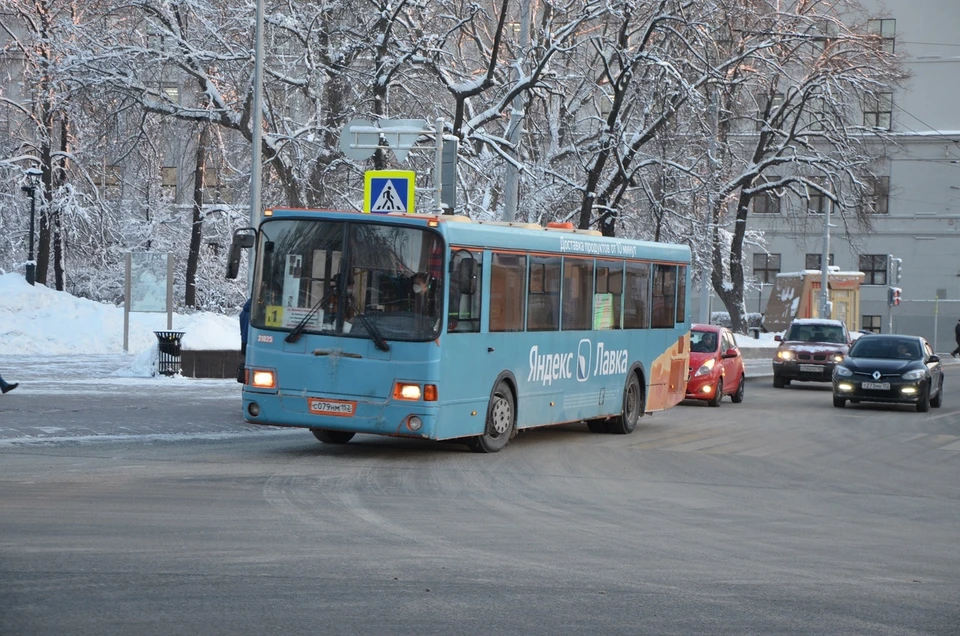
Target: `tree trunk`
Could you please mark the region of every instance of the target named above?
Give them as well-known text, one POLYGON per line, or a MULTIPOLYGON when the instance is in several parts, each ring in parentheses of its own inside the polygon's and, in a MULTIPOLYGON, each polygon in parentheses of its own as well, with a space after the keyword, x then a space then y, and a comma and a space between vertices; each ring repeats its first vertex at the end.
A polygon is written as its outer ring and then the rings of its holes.
MULTIPOLYGON (((36 282, 46 286, 50 258, 51 236, 49 218, 48 214, 51 208, 52 196, 51 148, 48 141, 44 141, 40 148, 40 170, 42 170, 40 195, 36 212, 38 223, 38 236, 36 258, 36 282)), ((51 131, 47 127, 47 132, 51 131)))
MULTIPOLYGON (((62 210, 57 210, 50 215, 53 228, 53 258, 55 278, 55 288, 59 291, 65 291, 65 270, 64 243, 62 231, 62 210)), ((63 115, 60 122, 60 156, 57 161, 56 170, 54 174, 54 186, 59 187, 65 184, 67 180, 65 168, 67 153, 69 147, 68 140, 69 124, 67 116, 63 115)))
POLYGON ((189 307, 196 307, 196 281, 202 235, 202 216, 204 177, 208 139, 208 125, 200 123, 196 152, 196 161, 194 177, 191 236, 187 263, 185 285, 185 305, 189 307))
MULTIPOLYGON (((722 247, 717 239, 713 237, 713 267, 712 284, 715 291, 723 303, 730 317, 732 330, 736 333, 745 334, 747 325, 745 320, 743 256, 743 244, 750 198, 742 191, 752 185, 752 181, 742 187, 737 203, 737 213, 730 248, 729 266, 730 270, 729 287, 724 285, 722 265, 722 247)), ((714 214, 714 227, 717 227, 719 209, 714 214)))

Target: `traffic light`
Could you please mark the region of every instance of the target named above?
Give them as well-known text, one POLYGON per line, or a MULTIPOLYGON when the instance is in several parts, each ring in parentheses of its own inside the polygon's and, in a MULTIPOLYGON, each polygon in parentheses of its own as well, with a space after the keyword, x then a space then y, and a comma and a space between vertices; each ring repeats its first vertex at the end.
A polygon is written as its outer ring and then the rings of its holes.
POLYGON ((892 286, 888 288, 888 306, 898 306, 901 301, 901 295, 902 291, 901 288, 892 286))
POLYGON ((892 283, 898 283, 901 281, 902 273, 902 258, 891 258, 892 268, 892 283))

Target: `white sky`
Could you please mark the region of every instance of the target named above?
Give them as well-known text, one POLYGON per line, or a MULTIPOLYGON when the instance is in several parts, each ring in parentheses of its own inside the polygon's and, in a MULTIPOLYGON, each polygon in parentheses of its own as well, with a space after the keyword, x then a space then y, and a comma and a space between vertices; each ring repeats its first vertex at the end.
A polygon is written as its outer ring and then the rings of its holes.
MULTIPOLYGON (((84 299, 40 285, 30 286, 19 273, 0 274, 0 355, 30 355, 123 354, 124 308, 84 299)), ((240 350, 239 315, 228 316, 207 312, 189 314, 173 314, 172 330, 185 332, 182 341, 183 349, 240 350)), ((157 339, 153 332, 167 328, 167 313, 130 313, 128 352, 134 355, 156 349, 157 339)))

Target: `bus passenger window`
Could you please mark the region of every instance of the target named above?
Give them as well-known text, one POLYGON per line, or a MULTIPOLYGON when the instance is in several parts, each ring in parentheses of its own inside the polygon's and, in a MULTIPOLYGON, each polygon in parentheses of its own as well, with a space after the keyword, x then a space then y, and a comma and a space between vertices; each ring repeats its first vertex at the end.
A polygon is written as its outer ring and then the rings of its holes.
POLYGON ((593 304, 593 278, 594 264, 593 259, 589 259, 565 257, 563 261, 563 306, 561 328, 565 330, 591 330, 591 324, 593 304))
POLYGON ((652 328, 673 328, 675 323, 677 284, 676 286, 677 267, 672 265, 654 264, 653 286, 652 328))
POLYGON ((447 329, 448 333, 476 333, 480 331, 480 320, 482 293, 482 269, 483 253, 464 250, 454 250, 451 265, 449 280, 449 293, 450 303, 448 312, 447 329), (474 261, 476 286, 474 294, 466 294, 461 291, 460 276, 461 263, 472 259, 474 261))
POLYGON ((524 256, 504 253, 494 253, 492 257, 490 300, 490 332, 523 331, 524 303, 526 296, 526 260, 524 256))
POLYGON ((594 320, 593 329, 622 329, 622 301, 623 297, 624 267, 623 261, 598 260, 596 262, 596 281, 592 311, 594 320), (612 311, 612 319, 607 319, 606 314, 608 305, 612 311))
POLYGON ((626 276, 624 298, 624 316, 623 323, 625 329, 645 329, 650 327, 650 263, 627 261, 626 266, 626 276))
POLYGON ((531 331, 555 331, 559 329, 560 297, 561 259, 557 257, 552 257, 530 256, 527 329, 531 331))
POLYGON ((676 310, 676 323, 683 323, 686 319, 686 309, 685 305, 686 295, 686 266, 679 266, 677 273, 677 285, 676 310))

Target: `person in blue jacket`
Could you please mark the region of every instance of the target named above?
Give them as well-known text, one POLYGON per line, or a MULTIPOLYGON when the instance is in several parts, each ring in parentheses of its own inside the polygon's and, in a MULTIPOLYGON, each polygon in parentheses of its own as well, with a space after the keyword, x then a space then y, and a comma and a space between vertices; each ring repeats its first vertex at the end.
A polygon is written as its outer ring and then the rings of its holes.
POLYGON ((9 383, 3 380, 2 376, 0 376, 0 390, 4 394, 18 387, 18 383, 9 383))
POLYGON ((245 355, 245 351, 247 342, 247 334, 249 326, 251 306, 251 299, 248 298, 242 307, 239 317, 241 344, 241 354, 245 355))
POLYGON ((245 383, 245 355, 249 325, 251 306, 251 299, 248 298, 242 307, 239 317, 241 343, 240 354, 241 358, 237 372, 237 381, 241 383, 245 383))

